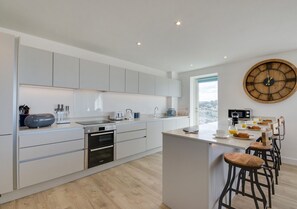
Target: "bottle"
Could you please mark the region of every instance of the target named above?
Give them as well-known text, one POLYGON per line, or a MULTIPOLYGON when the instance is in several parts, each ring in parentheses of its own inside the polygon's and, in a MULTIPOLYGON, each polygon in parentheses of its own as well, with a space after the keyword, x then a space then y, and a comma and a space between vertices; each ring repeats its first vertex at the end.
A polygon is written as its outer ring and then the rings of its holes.
POLYGON ((267 138, 266 139, 267 135, 266 132, 262 132, 262 142, 263 146, 266 146, 267 138))

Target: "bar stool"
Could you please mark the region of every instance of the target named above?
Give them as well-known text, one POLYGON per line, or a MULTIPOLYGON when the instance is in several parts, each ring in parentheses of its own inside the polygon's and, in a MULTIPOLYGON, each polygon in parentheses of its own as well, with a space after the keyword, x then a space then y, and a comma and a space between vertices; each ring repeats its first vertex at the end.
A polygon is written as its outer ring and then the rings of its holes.
POLYGON ((285 126, 285 120, 283 116, 281 116, 281 117, 277 119, 277 128, 272 128, 272 130, 275 130, 275 133, 273 133, 273 137, 272 139, 278 155, 279 157, 279 162, 280 166, 282 164, 281 155, 281 146, 282 142, 285 138, 286 131, 285 126))
MULTIPOLYGON (((278 161, 275 155, 274 154, 274 150, 272 145, 270 144, 265 145, 264 146, 262 142, 253 142, 246 151, 246 153, 251 154, 251 151, 254 151, 254 155, 260 157, 264 160, 264 173, 262 173, 258 171, 258 174, 261 175, 265 176, 267 183, 267 185, 260 183, 261 186, 267 187, 268 191, 268 197, 269 207, 271 208, 272 203, 271 196, 273 194, 275 194, 274 187, 274 179, 272 171, 273 168, 275 171, 275 180, 277 185, 278 183, 278 172, 277 161, 278 161), (273 166, 268 165, 268 160, 267 158, 268 154, 272 159, 273 166), (266 170, 268 170, 269 174, 267 174, 266 170), (270 176, 270 182, 269 179, 268 179, 270 176)), ((242 183, 244 187, 245 176, 242 176, 243 180, 242 183)), ((241 174, 244 175, 246 174, 241 174)))
POLYGON ((227 181, 225 186, 220 196, 218 209, 220 209, 223 207, 231 209, 235 209, 231 206, 232 191, 243 194, 240 192, 232 188, 236 175, 236 168, 240 168, 241 170, 248 171, 250 174, 250 182, 252 194, 248 194, 244 193, 244 195, 249 196, 247 197, 253 198, 256 208, 257 209, 259 209, 259 206, 258 201, 259 201, 263 202, 263 206, 265 209, 267 205, 267 201, 264 193, 259 183, 257 170, 262 168, 263 164, 264 164, 264 160, 256 156, 251 155, 242 153, 226 153, 225 152, 224 157, 225 162, 229 165, 227 181), (222 202, 225 196, 229 191, 229 200, 228 204, 222 202), (261 198, 257 197, 255 193, 255 184, 261 196, 261 198))

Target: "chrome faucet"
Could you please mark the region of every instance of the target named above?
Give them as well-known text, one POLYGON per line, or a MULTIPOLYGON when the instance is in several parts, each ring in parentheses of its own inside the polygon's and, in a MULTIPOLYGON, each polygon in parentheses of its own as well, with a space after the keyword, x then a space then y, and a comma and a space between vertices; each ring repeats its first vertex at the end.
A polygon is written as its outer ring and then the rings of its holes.
POLYGON ((156 119, 157 115, 158 107, 156 106, 154 109, 154 116, 156 119))

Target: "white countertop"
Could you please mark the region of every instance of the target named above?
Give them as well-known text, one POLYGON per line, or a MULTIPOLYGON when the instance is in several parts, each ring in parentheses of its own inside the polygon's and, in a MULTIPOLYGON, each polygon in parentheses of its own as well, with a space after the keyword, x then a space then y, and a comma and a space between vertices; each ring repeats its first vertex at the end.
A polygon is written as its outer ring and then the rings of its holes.
MULTIPOLYGON (((57 124, 55 123, 50 126, 38 128, 34 128, 20 127, 19 130, 19 134, 25 134, 38 132, 55 130, 60 129, 68 129, 79 128, 83 128, 84 126, 77 123, 74 121, 86 121, 90 120, 107 119, 105 118, 99 118, 91 117, 93 118, 88 118, 72 119, 72 122, 69 124, 57 124)), ((169 120, 183 118, 190 118, 187 116, 179 116, 173 117, 157 118, 146 116, 148 117, 143 117, 136 119, 131 120, 113 121, 117 124, 116 125, 143 122, 155 121, 162 120, 169 120)))
POLYGON ((246 140, 242 139, 236 139, 231 136, 227 139, 215 138, 214 135, 216 132, 217 128, 217 124, 214 124, 210 125, 203 125, 199 127, 199 131, 198 134, 184 133, 183 129, 179 129, 165 132, 162 133, 165 135, 177 136, 183 138, 191 140, 203 141, 207 143, 217 144, 236 148, 243 149, 247 149, 253 141, 254 142, 260 135, 261 137, 261 132, 250 131, 246 131, 252 134, 253 134, 255 139, 246 140))

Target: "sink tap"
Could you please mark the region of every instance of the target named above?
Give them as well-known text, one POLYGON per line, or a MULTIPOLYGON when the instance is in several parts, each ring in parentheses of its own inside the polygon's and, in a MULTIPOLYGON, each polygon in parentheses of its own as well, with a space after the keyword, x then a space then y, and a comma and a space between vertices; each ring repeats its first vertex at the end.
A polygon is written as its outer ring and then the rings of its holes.
POLYGON ((157 115, 158 107, 156 106, 154 109, 154 116, 156 119, 157 115))

